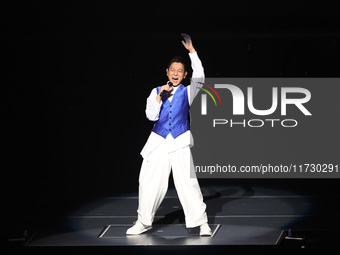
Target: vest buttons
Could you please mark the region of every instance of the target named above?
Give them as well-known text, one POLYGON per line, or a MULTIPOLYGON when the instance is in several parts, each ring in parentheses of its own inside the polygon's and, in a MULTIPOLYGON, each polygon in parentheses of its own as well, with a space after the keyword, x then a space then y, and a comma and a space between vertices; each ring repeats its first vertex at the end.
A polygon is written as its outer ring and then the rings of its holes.
POLYGON ((171 131, 171 129, 168 130, 171 131))
POLYGON ((171 126, 171 123, 168 124, 171 126))
POLYGON ((172 107, 172 105, 169 106, 172 107))

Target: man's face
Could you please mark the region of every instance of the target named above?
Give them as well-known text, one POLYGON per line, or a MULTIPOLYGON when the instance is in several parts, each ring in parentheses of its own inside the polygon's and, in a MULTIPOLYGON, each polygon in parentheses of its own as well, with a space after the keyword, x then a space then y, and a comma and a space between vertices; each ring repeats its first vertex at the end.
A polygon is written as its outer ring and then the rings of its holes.
POLYGON ((186 77, 187 73, 188 72, 184 71, 184 65, 181 63, 177 62, 173 62, 167 70, 166 68, 168 78, 170 82, 172 82, 174 87, 179 86, 177 85, 181 84, 182 80, 186 77))

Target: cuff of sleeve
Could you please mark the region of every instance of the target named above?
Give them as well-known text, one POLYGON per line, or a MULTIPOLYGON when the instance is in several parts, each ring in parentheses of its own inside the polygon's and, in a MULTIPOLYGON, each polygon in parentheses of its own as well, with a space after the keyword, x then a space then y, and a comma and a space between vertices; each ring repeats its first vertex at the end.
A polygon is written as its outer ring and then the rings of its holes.
POLYGON ((154 109, 158 109, 159 108, 160 109, 162 105, 163 101, 161 100, 159 104, 156 99, 155 99, 153 103, 154 104, 152 104, 154 109))
POLYGON ((188 53, 190 58, 193 57, 197 56, 197 51, 193 52, 195 53, 188 53))

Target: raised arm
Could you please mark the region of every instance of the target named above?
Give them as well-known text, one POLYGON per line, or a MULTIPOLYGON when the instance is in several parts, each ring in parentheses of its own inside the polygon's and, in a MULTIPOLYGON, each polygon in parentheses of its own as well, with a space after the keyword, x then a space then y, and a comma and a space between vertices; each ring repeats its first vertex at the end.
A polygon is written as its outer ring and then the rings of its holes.
POLYGON ((188 98, 190 106, 191 104, 198 93, 200 88, 202 87, 202 83, 204 83, 205 78, 204 69, 195 49, 193 45, 191 37, 188 35, 183 33, 181 34, 184 39, 184 41, 182 41, 183 46, 189 51, 189 56, 191 60, 191 66, 193 70, 192 76, 191 79, 191 84, 187 87, 188 91, 188 98))

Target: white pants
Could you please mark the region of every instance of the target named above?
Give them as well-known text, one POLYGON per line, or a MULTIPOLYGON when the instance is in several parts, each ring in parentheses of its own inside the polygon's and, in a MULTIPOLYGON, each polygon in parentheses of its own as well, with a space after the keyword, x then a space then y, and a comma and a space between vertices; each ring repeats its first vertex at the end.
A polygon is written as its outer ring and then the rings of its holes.
POLYGON ((190 176, 190 164, 192 164, 192 170, 193 168, 193 160, 189 146, 183 148, 170 153, 168 153, 166 141, 164 143, 154 150, 151 153, 147 160, 144 158, 141 168, 139 179, 139 204, 137 212, 139 221, 146 225, 152 225, 155 214, 165 196, 167 191, 170 172, 172 170, 175 187, 185 215, 186 227, 191 228, 199 226, 207 222, 206 207, 196 176, 190 176))

